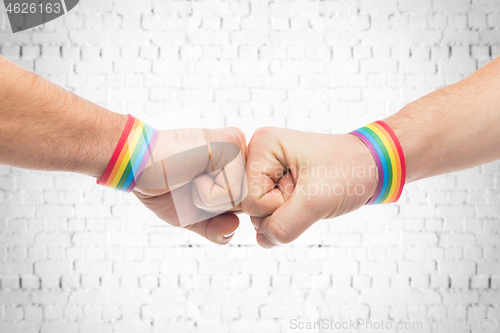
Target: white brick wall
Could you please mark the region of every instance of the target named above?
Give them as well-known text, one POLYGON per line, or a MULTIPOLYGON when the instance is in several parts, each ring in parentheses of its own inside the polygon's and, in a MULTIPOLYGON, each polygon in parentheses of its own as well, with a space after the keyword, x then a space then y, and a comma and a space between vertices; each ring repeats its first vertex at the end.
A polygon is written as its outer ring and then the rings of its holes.
MULTIPOLYGON (((317 223, 294 243, 268 251, 257 248, 249 219, 245 216, 230 246, 218 247, 187 231, 165 227, 132 196, 97 187, 92 179, 80 176, 27 171, 0 166, 0 332, 82 333, 133 332, 290 332, 290 319, 313 321, 323 318, 339 320, 366 319, 374 321, 469 320, 500 319, 500 163, 493 164, 408 185, 398 205, 369 207, 345 217, 317 223)), ((70 14, 27 33, 9 34, 3 4, 0 19, 0 54, 95 102, 118 112, 131 113, 161 128, 239 126, 249 138, 257 127, 272 125, 311 131, 341 133, 393 113, 405 104, 443 85, 458 81, 500 54, 500 0, 417 0, 261 1, 83 0, 70 14)), ((469 330, 442 328, 433 332, 464 332, 469 330)), ((496 331, 473 329, 475 333, 496 331)))

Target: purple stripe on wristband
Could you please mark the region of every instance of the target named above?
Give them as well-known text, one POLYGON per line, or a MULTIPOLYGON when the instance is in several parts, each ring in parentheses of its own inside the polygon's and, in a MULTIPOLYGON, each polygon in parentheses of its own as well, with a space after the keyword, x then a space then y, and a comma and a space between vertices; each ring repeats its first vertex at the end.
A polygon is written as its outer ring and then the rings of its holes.
MULTIPOLYGON (((360 138, 367 146, 370 150, 376 162, 377 167, 378 171, 379 181, 384 178, 383 172, 383 168, 376 150, 371 143, 365 136, 358 132, 354 131, 350 133, 353 134, 360 138)), ((370 204, 377 199, 377 198, 381 191, 382 187, 383 186, 377 186, 376 192, 375 193, 366 204, 370 204)))

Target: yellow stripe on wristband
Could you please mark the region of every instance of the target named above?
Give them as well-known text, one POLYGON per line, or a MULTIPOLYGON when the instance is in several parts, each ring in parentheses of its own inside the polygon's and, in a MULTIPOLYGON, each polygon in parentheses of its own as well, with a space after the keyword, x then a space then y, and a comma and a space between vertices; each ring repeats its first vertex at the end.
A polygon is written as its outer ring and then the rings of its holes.
POLYGON ((129 119, 103 176, 97 183, 101 185, 128 192, 132 191, 138 178, 144 169, 153 149, 158 137, 158 131, 133 116, 129 115, 129 119))
POLYGON ((385 123, 381 121, 377 121, 350 133, 359 137, 365 143, 372 153, 377 165, 379 177, 379 182, 375 194, 366 204, 376 204, 397 202, 402 192, 405 183, 406 175, 406 163, 401 145, 397 137, 391 128, 385 123))

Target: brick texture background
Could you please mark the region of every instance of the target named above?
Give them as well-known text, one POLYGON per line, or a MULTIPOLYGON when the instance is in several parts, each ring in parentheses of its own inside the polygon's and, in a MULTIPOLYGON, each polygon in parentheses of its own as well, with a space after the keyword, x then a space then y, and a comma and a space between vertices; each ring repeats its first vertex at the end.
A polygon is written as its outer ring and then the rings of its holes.
MULTIPOLYGON (((165 227, 132 196, 97 187, 92 179, 70 174, 35 172, 0 166, 0 333, 30 332, 53 333, 163 332, 290 332, 290 319, 313 321, 321 318, 382 320, 391 322, 435 319, 481 323, 485 318, 500 319, 500 163, 409 184, 398 204, 367 208, 338 219, 319 222, 294 243, 268 251, 258 248, 249 219, 243 215, 240 228, 229 246, 216 246, 187 231, 165 227)), ((342 133, 395 112, 405 104, 437 88, 458 81, 500 54, 500 0, 441 0, 241 1, 83 0, 72 12, 57 20, 27 32, 10 34, 5 9, 0 4, 0 54, 68 89, 110 109, 133 114, 161 128, 239 126, 250 137, 256 128, 269 125, 312 131, 342 133)), ((460 330, 441 328, 432 332, 500 332, 477 328, 460 330)), ((327 332, 319 328, 308 332, 327 332)))

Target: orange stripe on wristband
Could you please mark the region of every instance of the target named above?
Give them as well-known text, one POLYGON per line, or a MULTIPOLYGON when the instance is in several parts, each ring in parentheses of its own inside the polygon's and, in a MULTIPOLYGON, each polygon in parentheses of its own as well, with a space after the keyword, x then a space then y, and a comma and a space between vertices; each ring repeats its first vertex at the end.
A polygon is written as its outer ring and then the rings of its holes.
POLYGON ((381 121, 377 121, 352 132, 351 133, 359 137, 368 147, 372 153, 378 167, 379 181, 376 191, 373 197, 369 200, 367 204, 374 204, 391 203, 395 202, 399 199, 406 180, 406 164, 402 148, 397 137, 390 127, 385 123, 381 121))
POLYGON ((400 159, 399 154, 395 145, 392 140, 386 138, 391 136, 389 134, 379 123, 374 122, 374 123, 367 125, 367 127, 372 128, 380 137, 386 146, 390 146, 391 149, 388 149, 391 158, 391 162, 393 174, 393 181, 387 197, 387 202, 393 202, 396 196, 398 188, 396 188, 397 184, 400 184, 401 176, 401 163, 397 163, 400 159))
POLYGON ((155 144, 158 137, 158 131, 133 116, 129 115, 127 123, 104 174, 102 178, 96 182, 97 184, 124 191, 129 192, 134 188, 137 179, 141 174, 155 144))

